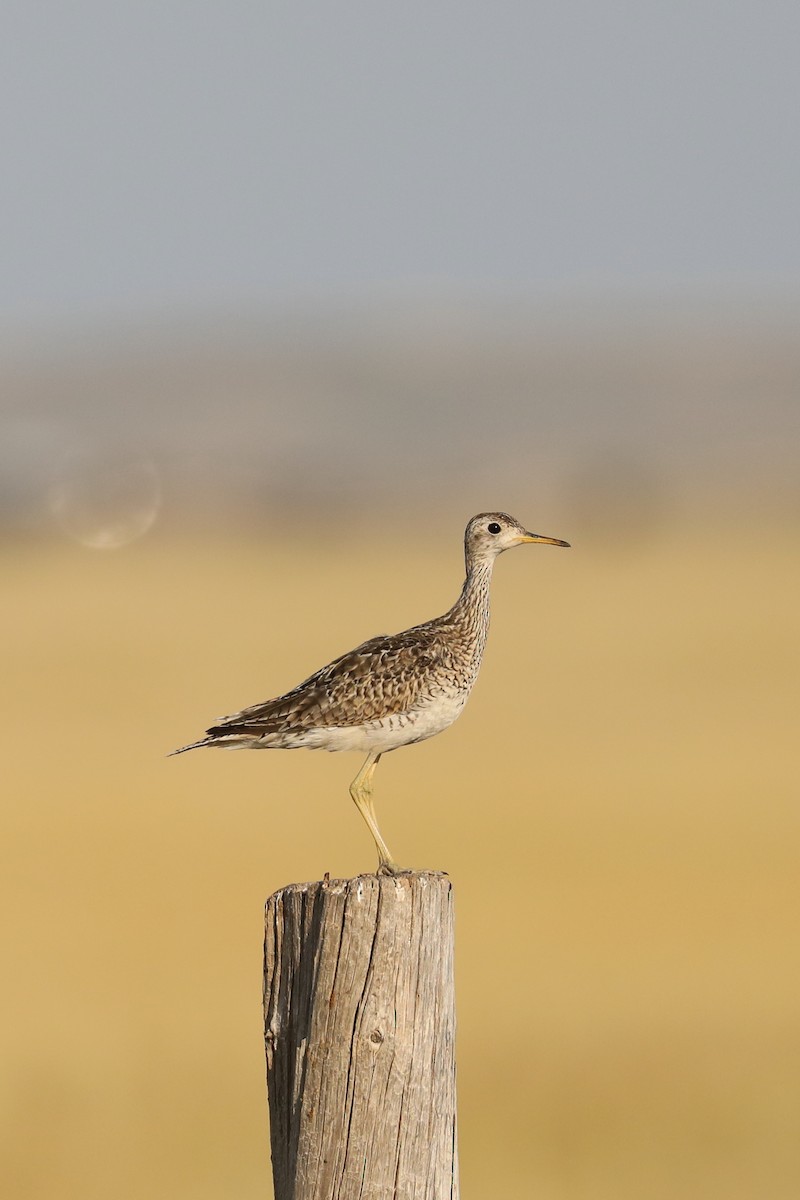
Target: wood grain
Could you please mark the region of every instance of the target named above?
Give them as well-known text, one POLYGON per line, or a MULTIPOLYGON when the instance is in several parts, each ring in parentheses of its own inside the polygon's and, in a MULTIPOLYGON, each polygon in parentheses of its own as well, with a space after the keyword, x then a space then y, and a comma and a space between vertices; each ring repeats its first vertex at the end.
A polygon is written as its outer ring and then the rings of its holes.
POLYGON ((272 1157, 276 1200, 458 1200, 452 890, 446 875, 413 873, 392 877, 371 875, 292 885, 278 891, 267 901, 264 970, 264 1010, 272 1157))

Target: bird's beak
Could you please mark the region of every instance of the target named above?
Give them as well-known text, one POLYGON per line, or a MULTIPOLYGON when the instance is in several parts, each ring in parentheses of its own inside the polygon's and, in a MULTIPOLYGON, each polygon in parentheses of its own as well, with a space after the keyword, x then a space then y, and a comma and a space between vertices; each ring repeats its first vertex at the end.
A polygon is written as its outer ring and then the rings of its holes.
POLYGON ((549 544, 562 547, 569 548, 571 544, 566 541, 559 539, 542 535, 539 535, 528 532, 523 535, 519 535, 515 540, 516 544, 529 543, 540 543, 549 544))

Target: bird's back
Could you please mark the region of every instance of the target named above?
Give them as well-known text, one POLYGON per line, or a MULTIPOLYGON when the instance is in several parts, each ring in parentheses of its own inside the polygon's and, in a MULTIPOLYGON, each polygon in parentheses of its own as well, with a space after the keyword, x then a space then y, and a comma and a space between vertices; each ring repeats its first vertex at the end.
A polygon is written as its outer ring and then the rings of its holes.
POLYGON ((357 726, 416 710, 449 691, 468 691, 475 679, 471 660, 459 654, 446 618, 440 618, 397 634, 374 637, 329 663, 285 694, 249 707, 222 719, 207 731, 211 737, 228 737, 238 733, 248 737, 323 728, 357 726))

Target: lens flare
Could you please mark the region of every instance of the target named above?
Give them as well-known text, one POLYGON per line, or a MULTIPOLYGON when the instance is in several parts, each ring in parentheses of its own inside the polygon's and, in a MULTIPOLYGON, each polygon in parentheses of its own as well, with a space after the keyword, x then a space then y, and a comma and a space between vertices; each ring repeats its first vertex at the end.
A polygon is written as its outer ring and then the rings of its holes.
POLYGON ((147 534, 155 523, 161 507, 162 491, 159 475, 152 458, 93 454, 71 459, 49 489, 49 508, 63 532, 87 548, 95 550, 114 550, 125 546, 147 534))

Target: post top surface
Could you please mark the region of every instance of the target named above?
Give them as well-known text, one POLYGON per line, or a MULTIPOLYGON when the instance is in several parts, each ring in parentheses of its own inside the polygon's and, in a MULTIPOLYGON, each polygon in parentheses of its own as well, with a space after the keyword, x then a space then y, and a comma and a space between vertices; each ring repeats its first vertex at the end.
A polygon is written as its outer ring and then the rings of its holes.
POLYGON ((292 883, 277 889, 267 900, 268 905, 287 895, 310 895, 321 891, 335 895, 362 889, 371 892, 378 890, 384 891, 409 890, 413 888, 443 887, 448 891, 452 889, 452 883, 446 872, 423 870, 421 871, 409 871, 394 875, 367 873, 348 878, 332 878, 326 875, 322 880, 292 883))

